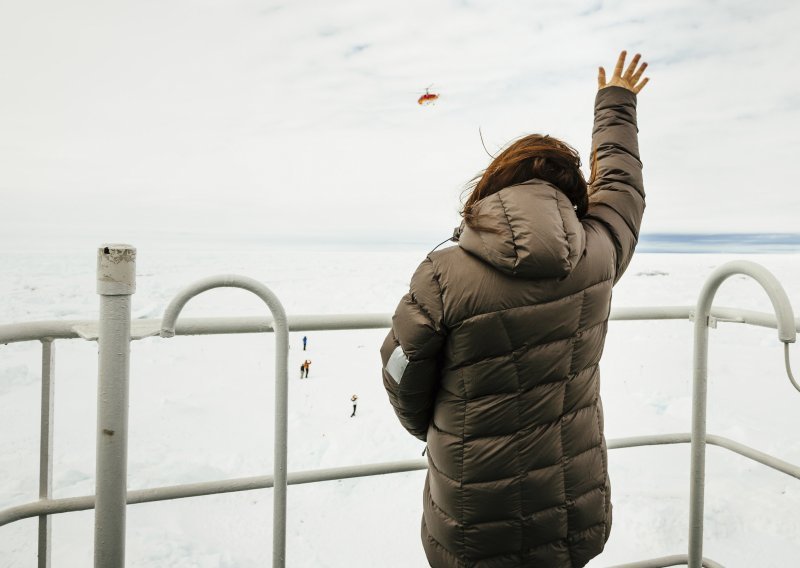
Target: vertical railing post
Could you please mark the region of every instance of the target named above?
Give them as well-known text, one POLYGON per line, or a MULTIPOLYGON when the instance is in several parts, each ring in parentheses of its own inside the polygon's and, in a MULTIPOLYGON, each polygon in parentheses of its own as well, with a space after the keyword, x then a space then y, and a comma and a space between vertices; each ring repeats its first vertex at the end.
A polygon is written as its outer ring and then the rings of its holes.
POLYGON ((288 428, 288 360, 289 338, 288 320, 281 304, 276 297, 268 302, 269 307, 272 312, 274 320, 273 326, 276 338, 275 378, 276 383, 275 392, 274 476, 273 533, 273 568, 284 568, 286 564, 286 536, 287 478, 288 428))
MULTIPOLYGON (((40 446, 39 499, 50 499, 52 495, 52 459, 53 447, 54 379, 55 347, 52 339, 42 339, 41 405, 40 424, 40 446)), ((50 568, 51 521, 49 515, 41 515, 38 519, 38 568, 50 568)))
POLYGON ((708 342, 708 325, 711 300, 719 283, 712 290, 707 291, 708 286, 702 291, 694 317, 693 374, 691 451, 690 508, 688 563, 689 568, 701 568, 702 560, 705 468, 706 434, 707 389, 708 342))
POLYGON ((95 531, 95 544, 94 563, 96 568, 123 568, 125 561, 125 543, 127 476, 127 444, 131 298, 135 290, 135 271, 136 249, 129 245, 120 244, 114 245, 109 244, 98 248, 97 265, 97 292, 100 296, 100 306, 98 344, 98 378, 95 531))

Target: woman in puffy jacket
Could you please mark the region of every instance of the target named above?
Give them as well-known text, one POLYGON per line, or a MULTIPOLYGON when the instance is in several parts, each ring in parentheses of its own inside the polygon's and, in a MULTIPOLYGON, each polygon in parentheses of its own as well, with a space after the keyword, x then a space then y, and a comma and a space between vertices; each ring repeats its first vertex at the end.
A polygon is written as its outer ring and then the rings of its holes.
POLYGON ((636 96, 647 81, 638 53, 626 69, 622 51, 610 82, 600 67, 592 141, 592 177, 586 185, 576 150, 549 136, 529 135, 509 145, 474 182, 463 210, 463 221, 453 238, 459 244, 430 254, 413 274, 409 292, 401 299, 382 349, 384 387, 403 427, 428 445, 428 469, 423 498, 422 542, 427 558, 433 567, 581 567, 602 551, 609 535, 612 516, 598 366, 606 335, 612 290, 632 258, 645 205, 637 137, 636 96))

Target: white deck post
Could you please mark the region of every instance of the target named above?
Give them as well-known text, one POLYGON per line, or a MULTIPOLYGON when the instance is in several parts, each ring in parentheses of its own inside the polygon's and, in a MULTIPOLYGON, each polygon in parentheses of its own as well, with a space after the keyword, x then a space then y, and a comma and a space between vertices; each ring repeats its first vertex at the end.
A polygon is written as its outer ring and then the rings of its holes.
POLYGON ((128 244, 110 244, 99 247, 97 258, 97 292, 100 296, 100 307, 98 345, 98 383, 95 530, 95 544, 94 563, 96 568, 123 568, 125 563, 125 543, 127 476, 127 442, 129 375, 131 297, 135 290, 135 271, 136 249, 128 244))
MULTIPOLYGON (((52 496, 52 474, 54 395, 54 381, 55 347, 52 339, 44 339, 42 343, 41 409, 40 424, 40 459, 39 482, 39 498, 49 500, 52 496)), ((52 524, 49 515, 40 515, 38 523, 38 568, 51 568, 51 558, 50 549, 52 524)))

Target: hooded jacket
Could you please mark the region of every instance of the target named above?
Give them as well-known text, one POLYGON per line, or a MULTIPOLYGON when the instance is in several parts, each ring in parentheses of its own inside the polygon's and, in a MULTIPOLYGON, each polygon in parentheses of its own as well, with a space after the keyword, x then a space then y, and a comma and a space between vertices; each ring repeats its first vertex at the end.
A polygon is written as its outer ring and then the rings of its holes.
POLYGON ((382 349, 384 387, 403 427, 428 445, 428 469, 423 498, 422 541, 428 560, 433 567, 581 567, 603 550, 611 525, 611 506, 598 367, 605 339, 613 286, 626 269, 635 248, 644 207, 644 193, 638 149, 635 94, 620 87, 608 87, 597 93, 592 143, 597 167, 587 214, 579 220, 568 198, 550 183, 536 179, 503 189, 476 204, 482 222, 498 232, 476 231, 462 224, 457 245, 430 254, 413 274, 409 292, 401 299, 382 349))

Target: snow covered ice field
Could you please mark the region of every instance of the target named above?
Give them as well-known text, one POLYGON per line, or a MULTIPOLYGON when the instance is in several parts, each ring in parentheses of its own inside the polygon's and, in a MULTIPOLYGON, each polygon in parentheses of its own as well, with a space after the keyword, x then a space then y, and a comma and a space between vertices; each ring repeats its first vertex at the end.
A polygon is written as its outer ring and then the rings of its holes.
MULTIPOLYGON (((129 489, 268 474, 272 471, 274 336, 266 335, 152 338, 132 343, 130 396, 129 489)), ((282 249, 266 246, 198 246, 190 250, 138 244, 137 291, 133 298, 133 318, 159 318, 175 292, 197 279, 218 273, 239 273, 262 281, 278 295, 289 314, 392 312, 427 249, 282 249)), ((386 330, 310 332, 308 352, 302 352, 301 333, 290 334, 289 471, 419 458, 424 446, 401 429, 382 389, 378 349, 386 330), (297 368, 305 357, 312 361, 309 380, 299 381, 297 368), (359 394, 358 415, 350 419, 352 393, 359 394)), ((288 487, 287 567, 403 567, 427 565, 418 539, 424 471, 288 487)), ((129 506, 127 514, 127 565, 133 567, 262 567, 271 561, 272 490, 259 491, 129 506)), ((776 330, 722 323, 710 333, 708 433, 726 436, 794 463, 800 463, 800 395, 788 382, 776 330)), ((607 438, 690 431, 692 325, 687 321, 611 322, 601 369, 607 438)), ((714 446, 707 453, 705 555, 731 567, 791 566, 800 563, 800 482, 714 446)), ((615 524, 605 553, 590 564, 591 568, 687 551, 689 446, 680 445, 609 451, 615 524)), ((0 322, 97 318, 98 302, 94 289, 95 249, 66 248, 47 252, 1 251, 0 322)), ((54 498, 86 495, 94 492, 96 392, 96 344, 80 340, 56 341, 54 498)), ((40 345, 33 342, 0 346, 0 509, 32 501, 37 497, 40 345)), ((800 315, 800 255, 639 254, 615 290, 613 306, 694 305, 704 278, 726 260, 746 258, 763 264, 779 278, 800 315)), ((53 567, 92 566, 93 513, 89 511, 54 516, 52 551, 53 567)), ((190 301, 183 316, 260 315, 267 309, 258 298, 240 290, 215 290, 190 301)), ((35 565, 36 519, 0 527, 0 567, 25 567, 35 565)), ((772 311, 767 297, 753 281, 737 276, 723 285, 714 305, 772 311)), ((800 347, 791 346, 795 371, 800 368, 800 347)))

